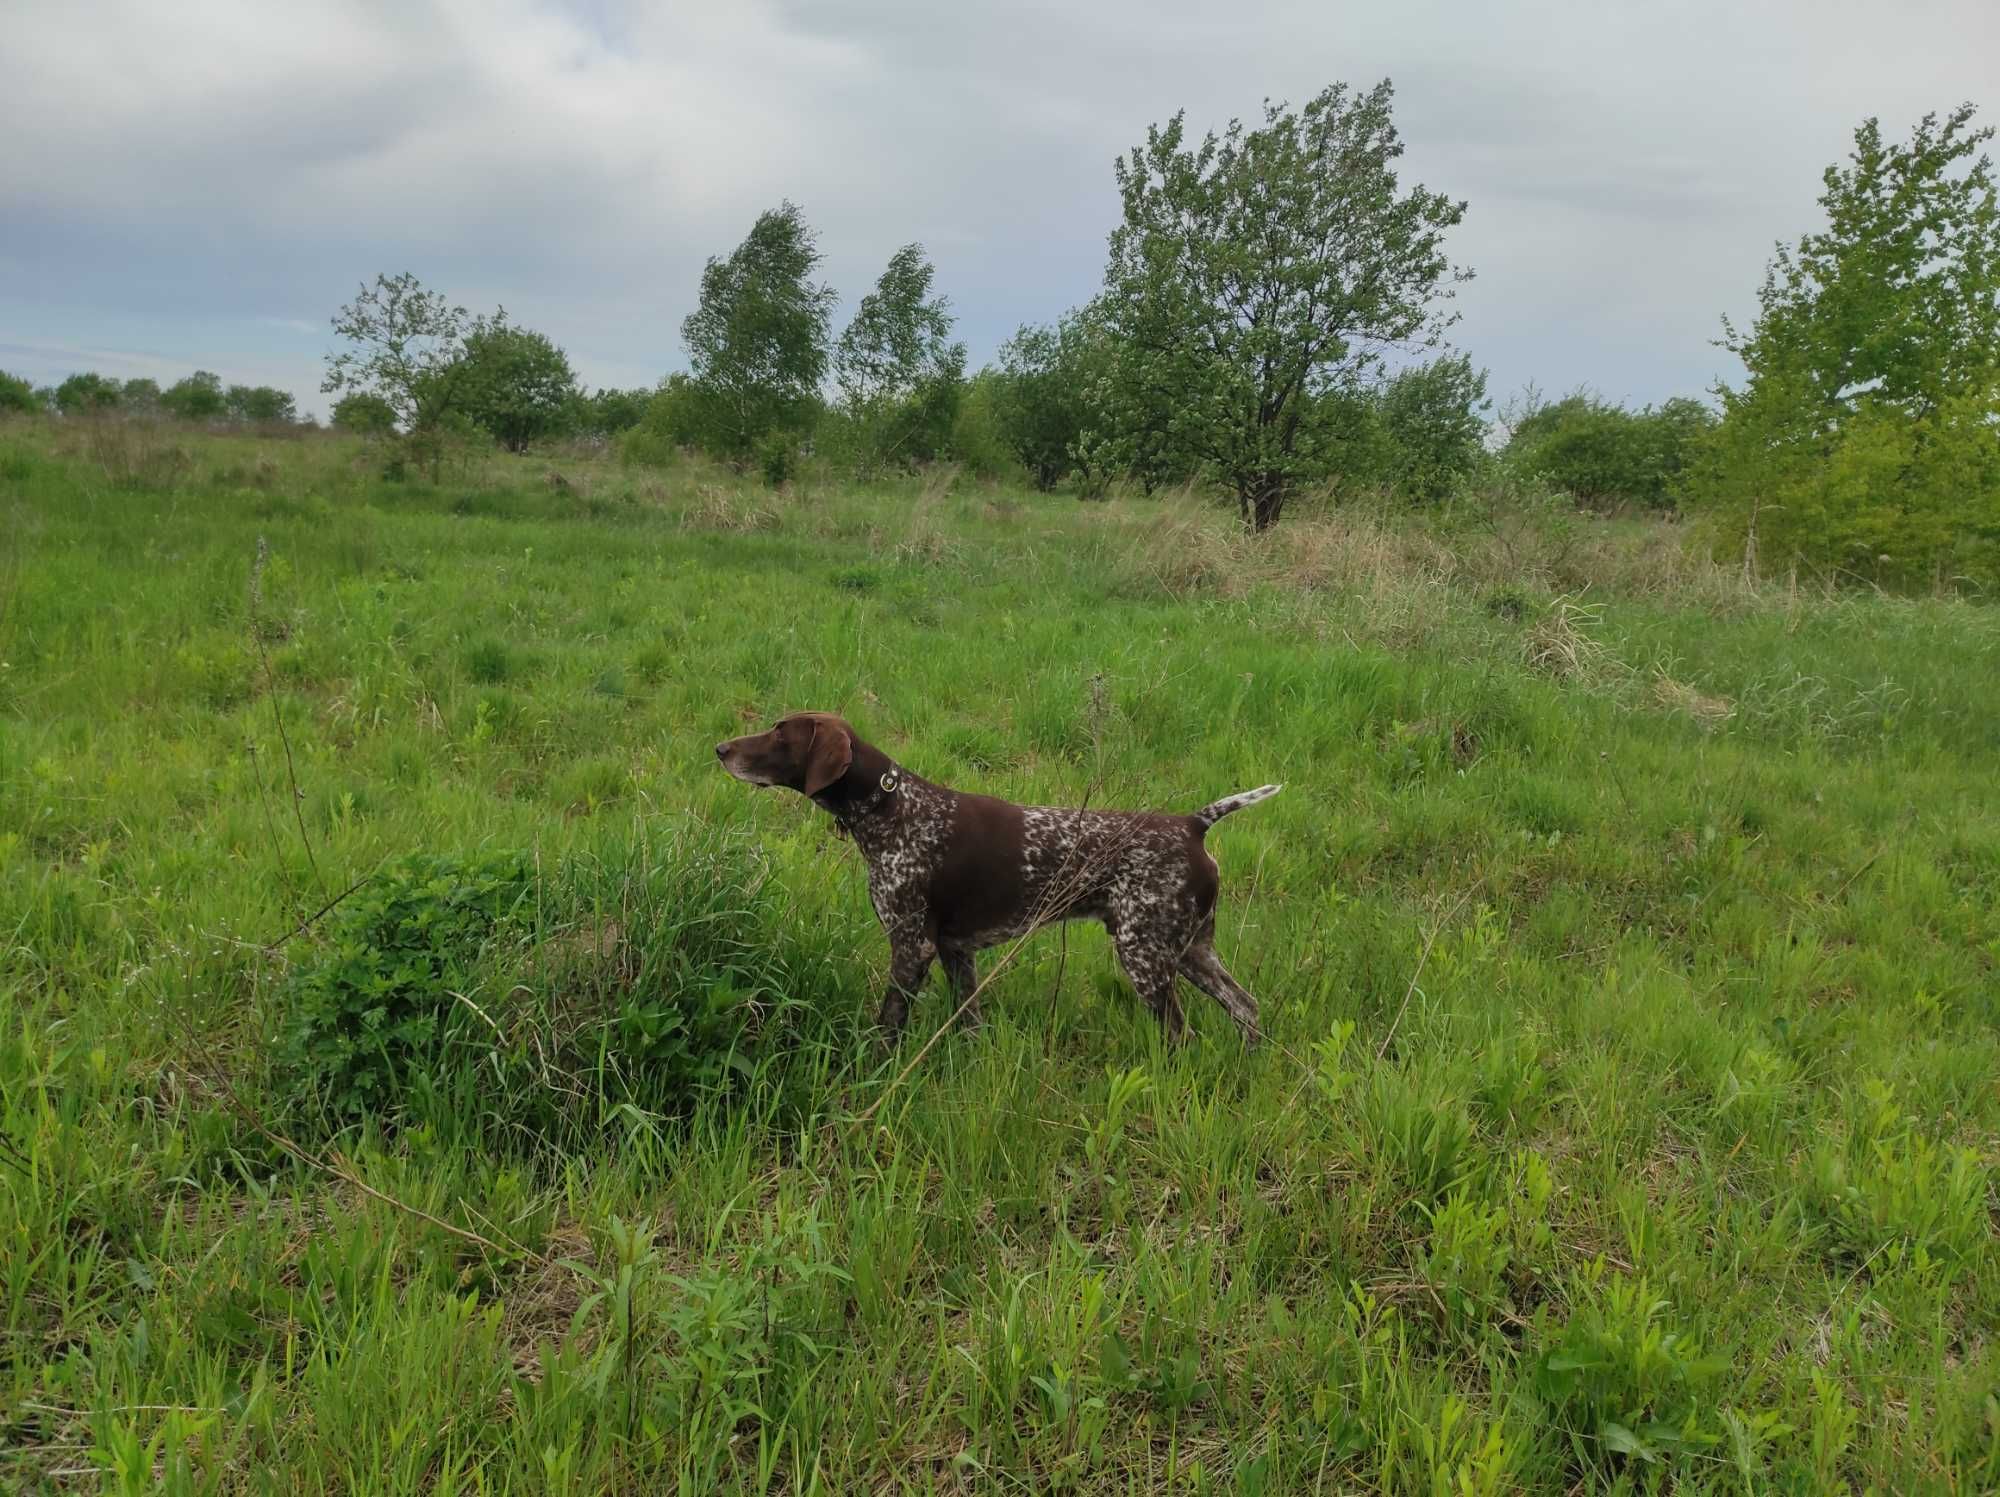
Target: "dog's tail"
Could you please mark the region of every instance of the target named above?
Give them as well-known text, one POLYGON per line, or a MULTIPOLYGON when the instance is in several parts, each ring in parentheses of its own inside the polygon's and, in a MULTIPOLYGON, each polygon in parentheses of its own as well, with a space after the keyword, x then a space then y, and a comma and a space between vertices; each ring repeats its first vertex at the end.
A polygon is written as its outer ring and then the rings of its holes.
POLYGON ((1271 784, 1222 798, 1193 814, 1192 819, 1203 834, 1215 823, 1227 815, 1276 795, 1283 787, 1278 784, 1271 784))

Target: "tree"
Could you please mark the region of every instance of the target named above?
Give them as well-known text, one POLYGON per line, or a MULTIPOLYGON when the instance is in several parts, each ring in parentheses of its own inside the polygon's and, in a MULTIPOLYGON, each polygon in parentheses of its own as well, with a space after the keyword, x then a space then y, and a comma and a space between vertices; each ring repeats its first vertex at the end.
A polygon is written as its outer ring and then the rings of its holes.
POLYGON ((472 364, 464 357, 469 339, 495 326, 504 326, 504 310, 493 320, 475 317, 405 272, 394 276, 380 274, 332 318, 333 331, 352 346, 327 356, 323 393, 369 393, 388 404, 402 433, 431 460, 433 481, 440 475, 446 429, 464 421, 472 364))
POLYGON ((590 435, 615 436, 637 426, 645 417, 648 406, 657 392, 646 388, 624 389, 601 388, 591 395, 584 395, 579 388, 570 399, 567 424, 577 432, 590 435))
POLYGON ((14 413, 31 414, 42 409, 43 405, 30 381, 24 378, 0 371, 0 414, 14 413))
POLYGON ((112 409, 119 404, 122 388, 119 382, 99 374, 86 372, 69 376, 55 388, 55 401, 58 409, 65 415, 112 409))
POLYGON ((146 413, 156 412, 159 407, 161 396, 160 387, 154 379, 140 377, 126 380, 121 389, 121 404, 129 410, 146 413))
POLYGON ((396 414, 387 401, 376 395, 364 392, 352 392, 335 401, 330 414, 330 422, 335 428, 368 436, 383 436, 394 432, 396 414))
POLYGON ((186 421, 209 421, 220 417, 226 412, 226 398, 220 378, 212 372, 198 370, 169 387, 160 397, 160 404, 169 414, 186 421))
POLYGON ((1018 470, 1018 461, 1003 431, 1000 414, 1005 398, 1006 377, 997 369, 989 367, 972 376, 966 383, 955 413, 949 439, 949 455, 969 472, 982 479, 996 480, 1018 470))
POLYGON ((1373 400, 1387 445, 1388 480, 1404 497, 1431 502, 1449 495, 1478 466, 1485 452, 1486 372, 1474 368, 1468 356, 1456 354, 1400 370, 1380 387, 1373 400))
POLYGON ((507 325, 503 308, 492 322, 467 334, 463 344, 466 415, 512 452, 518 453, 562 427, 577 391, 576 380, 565 353, 542 334, 507 325))
POLYGON ((1964 105, 1942 118, 1926 114, 1905 143, 1885 142, 1873 117, 1858 127, 1847 166, 1831 165, 1823 175, 1825 227, 1777 250, 1759 292, 1759 314, 1746 334, 1725 320, 1722 345, 1742 359, 1748 377, 1742 389, 1718 388, 1723 421, 1701 447, 1687 485, 1689 498, 1711 508, 1727 545, 1742 544, 1746 563, 1809 561, 1880 582, 1911 584, 1957 575, 2000 576, 2000 210, 1990 160, 1981 150, 1994 131, 1972 128, 1973 106, 1964 105))
POLYGON ((935 271, 918 243, 896 250, 873 291, 865 295, 834 351, 834 368, 846 415, 855 423, 864 465, 933 459, 946 448, 962 389, 966 349, 950 339, 953 322, 947 298, 930 296, 935 271))
POLYGON ((1124 221, 1112 232, 1101 308, 1120 350, 1112 393, 1124 408, 1163 413, 1166 458, 1189 471, 1205 470, 1232 490, 1247 523, 1260 530, 1276 523, 1292 486, 1321 467, 1316 395, 1360 381, 1390 346, 1431 347, 1451 320, 1440 310, 1451 281, 1467 279, 1444 255, 1443 232, 1461 222, 1465 206, 1419 186, 1400 193, 1393 163, 1403 150, 1390 116, 1392 89, 1386 80, 1364 95, 1334 84, 1297 111, 1267 103, 1262 128, 1246 130, 1240 121, 1188 148, 1181 113, 1116 164, 1124 221))
POLYGON ((1048 492, 1077 464, 1077 445, 1088 424, 1089 381, 1086 372, 1094 330, 1087 326, 1083 314, 1071 312, 1054 325, 1023 325, 999 350, 1000 383, 997 417, 1006 441, 1028 471, 1037 488, 1048 492))
POLYGON ((822 261, 814 235, 797 207, 788 201, 760 215, 745 239, 727 259, 710 258, 703 272, 698 309, 686 318, 681 329, 692 365, 690 423, 700 445, 735 461, 745 461, 769 433, 795 433, 808 427, 820 407, 819 389, 827 370, 830 319, 836 293, 810 279, 822 261))
POLYGON ((295 397, 288 392, 268 386, 231 385, 225 393, 225 408, 231 420, 250 424, 288 424, 296 420, 297 414, 295 397))
POLYGON ((1680 397, 1635 412, 1581 390, 1561 400, 1544 404, 1531 401, 1527 410, 1512 418, 1505 454, 1511 465, 1548 481, 1586 505, 1637 504, 1653 508, 1671 508, 1682 471, 1696 442, 1715 421, 1714 413, 1702 402, 1680 397))

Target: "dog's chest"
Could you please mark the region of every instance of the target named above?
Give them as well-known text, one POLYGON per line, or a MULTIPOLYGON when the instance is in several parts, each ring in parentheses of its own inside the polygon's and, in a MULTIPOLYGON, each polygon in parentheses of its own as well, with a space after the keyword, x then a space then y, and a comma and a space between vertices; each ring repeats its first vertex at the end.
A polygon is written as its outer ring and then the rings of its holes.
POLYGON ((893 815, 869 819, 854 827, 853 837, 868 867, 870 887, 877 904, 901 907, 919 901, 943 859, 951 832, 950 805, 927 792, 909 786, 893 815))

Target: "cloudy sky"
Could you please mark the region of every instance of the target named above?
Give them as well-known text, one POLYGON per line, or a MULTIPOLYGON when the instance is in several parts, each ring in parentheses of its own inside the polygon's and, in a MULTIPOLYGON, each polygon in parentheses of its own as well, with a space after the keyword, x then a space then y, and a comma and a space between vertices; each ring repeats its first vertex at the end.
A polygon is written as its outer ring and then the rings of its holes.
POLYGON ((731 248, 760 209, 790 196, 820 230, 828 277, 851 307, 901 242, 927 245, 977 363, 1024 320, 1046 320, 1094 292, 1116 206, 1111 160, 1179 107, 1199 129, 1254 115, 1264 97, 1301 101, 1330 81, 1394 79, 1407 176, 1470 202, 1454 255, 1475 270, 1453 338, 1491 371, 1494 393, 1580 386, 1641 403, 1700 390, 1734 369, 1713 344, 1721 314, 1747 311, 1773 243, 1813 226, 1819 174, 1871 113, 1900 135, 1922 114, 1970 99, 2000 123, 2000 5, 1988 0, 1457 0, 1232 0, 1198 5, 1119 0, 972 5, 898 0, 718 0, 714 3, 488 0, 6 0, 0 70, 0 366, 45 382, 83 368, 172 380, 196 367, 293 390, 314 410, 330 313, 376 270, 407 270, 478 310, 496 304, 562 343, 590 384, 647 384, 684 362, 679 336, 705 257, 731 248))

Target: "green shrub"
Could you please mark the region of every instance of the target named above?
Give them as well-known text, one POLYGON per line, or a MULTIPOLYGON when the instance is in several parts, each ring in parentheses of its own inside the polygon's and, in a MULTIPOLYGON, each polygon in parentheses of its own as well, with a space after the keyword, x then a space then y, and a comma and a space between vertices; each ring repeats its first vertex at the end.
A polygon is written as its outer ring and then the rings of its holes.
POLYGON ((1536 475, 1590 506, 1636 504, 1651 508, 1672 508, 1682 475, 1700 437, 1716 423, 1712 411, 1696 400, 1679 398, 1634 412, 1583 392, 1532 409, 1514 422, 1506 450, 1507 461, 1521 473, 1536 475))
POLYGON ((789 432, 773 431, 760 438, 756 447, 757 464, 767 486, 774 489, 781 487, 795 476, 798 465, 798 451, 796 441, 789 432))
POLYGON ((1935 1142, 1916 1131, 1913 1119, 1888 1083, 1869 1078, 1850 1106, 1858 1115, 1846 1140, 1823 1139, 1813 1147, 1808 1178, 1808 1199, 1837 1242, 1856 1262, 1868 1262, 1885 1249, 1892 1248, 1959 1263, 1991 1248, 1987 1204, 1989 1175, 1975 1150, 1935 1142))
POLYGON ((0 413, 32 414, 41 408, 41 404, 30 381, 0 370, 0 413))
POLYGON ((1610 1454, 1651 1464, 1681 1452, 1698 1451, 1721 1442, 1719 1414, 1704 1390, 1727 1369, 1723 1359, 1703 1355, 1689 1337, 1666 1327, 1667 1302, 1657 1298, 1648 1280, 1605 1276, 1601 1260, 1586 1271, 1568 1318, 1538 1363, 1536 1382, 1557 1427, 1567 1432, 1576 1458, 1585 1470, 1607 1466, 1610 1454))
POLYGON ((950 454, 978 479, 995 480, 1019 474, 1020 465, 1009 444, 1001 423, 1000 404, 1002 395, 998 373, 988 369, 973 377, 966 385, 953 420, 948 446, 950 454))
POLYGON ((338 429, 371 436, 386 435, 394 431, 396 418, 394 409, 387 400, 376 394, 356 391, 342 396, 333 406, 330 418, 332 425, 338 429))
POLYGON ((1444 357, 1397 372, 1373 396, 1372 405, 1386 445, 1387 478, 1396 491, 1410 501, 1432 502, 1446 497, 1478 468, 1484 456, 1486 375, 1462 355, 1444 357))
POLYGON ((1744 555, 1767 572, 1782 573, 1794 567, 1898 589, 2000 586, 2000 389, 1990 394, 1951 398, 1919 416, 1887 401, 1865 397, 1831 430, 1806 434, 1790 433, 1756 401, 1737 402, 1726 425, 1704 442, 1689 483, 1690 497, 1713 517, 1717 555, 1732 560, 1744 555))
POLYGON ((380 872, 336 910, 326 945, 293 971, 287 987, 288 1028, 280 1052, 293 1095, 338 1123, 381 1114, 400 1102, 415 1075, 438 1067, 459 1001, 453 993, 471 988, 478 957, 501 921, 517 916, 530 890, 530 863, 523 853, 497 853, 480 859, 415 854, 380 872))
POLYGON ((803 1095, 792 1082, 817 1074, 788 1062, 842 1048, 859 1010, 833 1000, 831 969, 796 950, 753 854, 739 841, 696 834, 668 845, 577 857, 537 874, 524 852, 410 857, 382 871, 338 908, 323 943, 299 961, 288 984, 278 1087, 299 1115, 338 1128, 364 1120, 388 1127, 424 1122, 443 1135, 475 1136, 490 1144, 596 1140, 613 1117, 659 1119, 680 1116, 703 1096, 742 1093, 754 1079, 760 1107, 783 1109, 803 1095))

